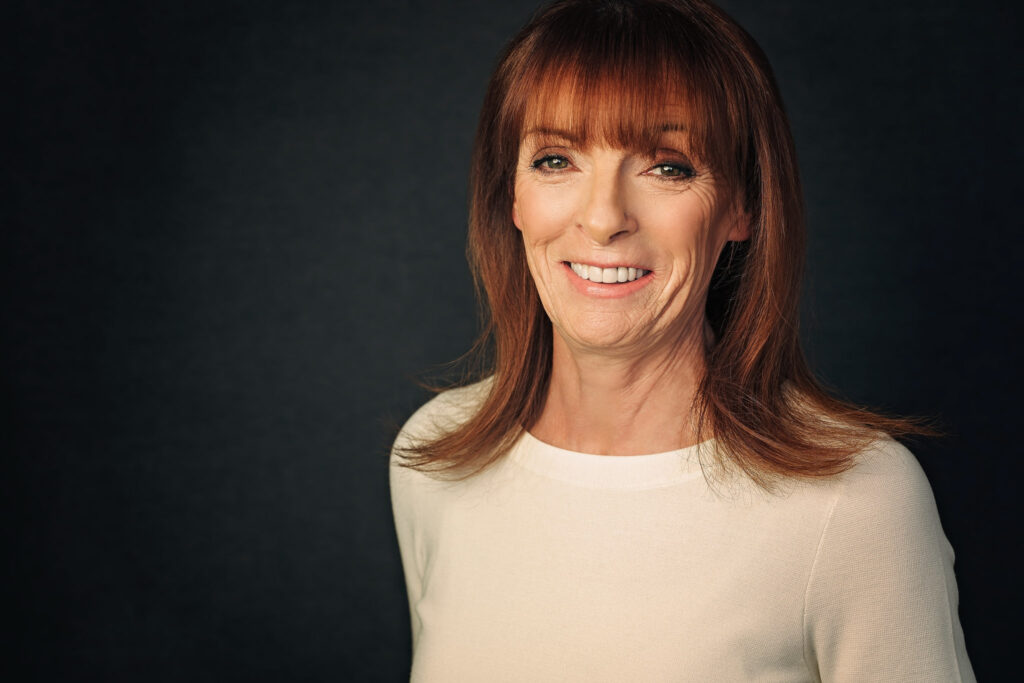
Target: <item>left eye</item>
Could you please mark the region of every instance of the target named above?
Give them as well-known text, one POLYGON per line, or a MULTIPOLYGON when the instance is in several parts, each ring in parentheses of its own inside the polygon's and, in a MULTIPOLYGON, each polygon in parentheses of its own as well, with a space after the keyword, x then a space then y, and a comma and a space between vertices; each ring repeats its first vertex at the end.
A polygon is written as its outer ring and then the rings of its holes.
POLYGON ((569 168, 569 162, 565 157, 557 155, 548 155, 535 161, 531 164, 533 167, 549 171, 556 170, 563 170, 569 168))
POLYGON ((655 175, 670 178, 681 178, 692 177, 696 174, 692 169, 685 165, 672 163, 657 164, 648 171, 655 175))

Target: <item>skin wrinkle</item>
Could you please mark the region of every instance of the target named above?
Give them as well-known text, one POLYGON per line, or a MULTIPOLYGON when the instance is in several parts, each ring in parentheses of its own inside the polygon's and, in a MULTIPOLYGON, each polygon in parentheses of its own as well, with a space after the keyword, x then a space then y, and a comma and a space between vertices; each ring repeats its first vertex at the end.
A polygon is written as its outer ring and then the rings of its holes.
MULTIPOLYGON (((715 192, 735 196, 737 221, 749 239, 730 269, 725 264, 706 307, 715 340, 704 353, 706 364, 694 405, 676 400, 677 420, 695 419, 701 439, 715 438, 717 457, 770 491, 782 477, 823 478, 852 468, 853 456, 879 432, 895 436, 930 433, 920 422, 876 414, 833 397, 815 379, 800 348, 796 325, 805 230, 795 150, 768 60, 748 35, 714 7, 697 4, 693 15, 642 3, 622 7, 638 23, 630 30, 591 13, 590 5, 569 0, 544 10, 514 38, 490 80, 481 113, 472 160, 468 254, 481 301, 483 328, 468 357, 480 363, 466 378, 494 375, 493 389, 468 422, 403 454, 406 466, 457 478, 470 477, 494 465, 512 448, 518 435, 549 417, 554 336, 526 257, 523 238, 512 223, 516 183, 531 166, 518 167, 524 132, 536 127, 571 131, 580 142, 635 152, 657 150, 666 124, 684 124, 684 150, 722 184, 715 192), (792 395, 815 407, 813 411, 792 410, 792 395)), ((566 259, 610 267, 613 256, 597 255, 600 245, 566 259)), ((618 292, 577 282, 577 288, 607 298, 644 289, 645 281, 618 292)), ((645 452, 642 443, 623 443, 629 453, 645 452)), ((676 426, 662 422, 646 426, 674 431, 676 426)))
POLYGON ((551 386, 540 418, 530 431, 538 438, 562 447, 585 452, 626 455, 672 450, 694 444, 693 426, 678 417, 691 414, 695 392, 704 371, 705 303, 712 270, 726 241, 748 237, 746 218, 735 201, 722 201, 723 189, 708 169, 692 163, 685 126, 670 122, 662 124, 654 153, 612 147, 603 142, 586 145, 561 125, 533 124, 521 142, 515 182, 513 221, 522 233, 527 262, 554 331, 551 386), (565 261, 604 265, 630 265, 652 271, 646 286, 621 298, 604 299, 582 294, 573 286, 565 261))
MULTIPOLYGON (((877 425, 898 424, 828 397, 812 378, 795 332, 804 225, 795 152, 769 66, 749 36, 711 8, 692 4, 693 17, 656 12, 645 2, 620 5, 640 19, 634 31, 601 18, 591 5, 569 1, 544 11, 510 46, 488 88, 473 157, 469 255, 490 316, 478 348, 490 354, 482 407, 462 427, 415 454, 423 464, 449 464, 464 479, 416 521, 459 533, 445 539, 452 576, 448 592, 434 590, 454 611, 434 624, 435 679, 472 644, 479 670, 463 677, 484 680, 504 656, 516 680, 534 680, 560 667, 589 679, 650 664, 642 678, 666 677, 708 661, 701 679, 768 676, 801 678, 800 653, 816 669, 813 645, 822 651, 820 674, 833 679, 852 658, 806 629, 849 605, 859 616, 858 598, 879 583, 870 579, 818 613, 817 585, 831 570, 831 541, 843 516, 834 499, 824 526, 825 491, 796 492, 803 477, 823 479, 845 470, 877 425), (697 457, 708 487, 695 480, 698 496, 620 495, 631 483, 683 470, 675 449, 692 444, 699 434, 715 458, 697 457), (735 270, 723 267, 709 309, 719 340, 709 344, 708 284, 726 240, 750 237, 750 214, 757 217, 755 239, 739 251, 735 270), (626 265, 652 271, 638 281, 612 285, 586 281, 570 271, 566 261, 602 267, 626 265), (646 556, 650 604, 634 599, 636 550, 646 556), (667 182, 662 161, 694 165, 697 175, 667 182), (468 478, 504 458, 537 474, 495 468, 495 477, 468 478), (676 541, 692 533, 711 540, 702 553, 676 541), (707 637, 707 613, 732 612, 714 622, 725 635, 707 637), (579 579, 565 592, 564 577, 595 578, 591 595, 579 579), (464 596, 497 597, 467 612, 464 596), (762 621, 737 644, 736 627, 762 621), (751 506, 751 502, 778 493, 778 504, 751 506), (702 595, 710 598, 704 611, 689 604, 702 595), (712 586, 690 596, 678 586, 712 586), (642 454, 663 453, 651 459, 604 457, 642 454), (619 637, 632 624, 636 640, 619 637), (498 499, 499 482, 512 487, 498 499)), ((919 620, 909 618, 863 634, 879 652, 919 620)), ((862 545, 863 564, 886 561, 879 533, 862 545)), ((892 592, 875 597, 882 611, 901 596, 892 592)), ((902 660, 898 651, 887 661, 879 655, 877 672, 902 660)), ((855 637, 846 652, 859 652, 855 637)))

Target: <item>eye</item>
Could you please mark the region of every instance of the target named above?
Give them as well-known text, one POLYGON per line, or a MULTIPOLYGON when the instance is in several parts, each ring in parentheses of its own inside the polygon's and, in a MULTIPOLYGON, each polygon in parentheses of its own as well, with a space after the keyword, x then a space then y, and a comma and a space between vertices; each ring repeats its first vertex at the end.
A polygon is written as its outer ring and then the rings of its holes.
POLYGON ((531 167, 535 169, 540 169, 546 171, 554 171, 563 170, 569 168, 570 164, 567 158, 557 155, 548 155, 532 162, 531 167))
POLYGON ((668 179, 689 179, 696 176, 696 171, 688 165, 681 163, 659 163, 650 168, 647 172, 653 175, 668 179))

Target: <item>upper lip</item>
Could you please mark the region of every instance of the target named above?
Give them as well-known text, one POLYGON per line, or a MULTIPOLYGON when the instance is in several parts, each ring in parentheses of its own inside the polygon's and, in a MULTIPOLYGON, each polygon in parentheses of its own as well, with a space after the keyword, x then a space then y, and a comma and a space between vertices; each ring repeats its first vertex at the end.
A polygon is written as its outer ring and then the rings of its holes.
POLYGON ((627 262, 597 263, 588 261, 568 259, 563 262, 567 264, 577 263, 575 264, 604 268, 615 268, 622 267, 649 270, 651 269, 646 266, 637 265, 627 262))

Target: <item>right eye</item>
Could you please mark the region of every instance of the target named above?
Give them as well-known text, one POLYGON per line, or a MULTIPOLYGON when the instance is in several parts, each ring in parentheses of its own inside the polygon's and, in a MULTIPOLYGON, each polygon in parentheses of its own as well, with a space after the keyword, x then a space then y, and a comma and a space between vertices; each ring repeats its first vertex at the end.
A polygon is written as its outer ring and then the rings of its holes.
POLYGON ((557 155, 548 155, 532 162, 531 166, 535 169, 539 169, 547 171, 557 171, 569 168, 569 162, 567 158, 557 155))

